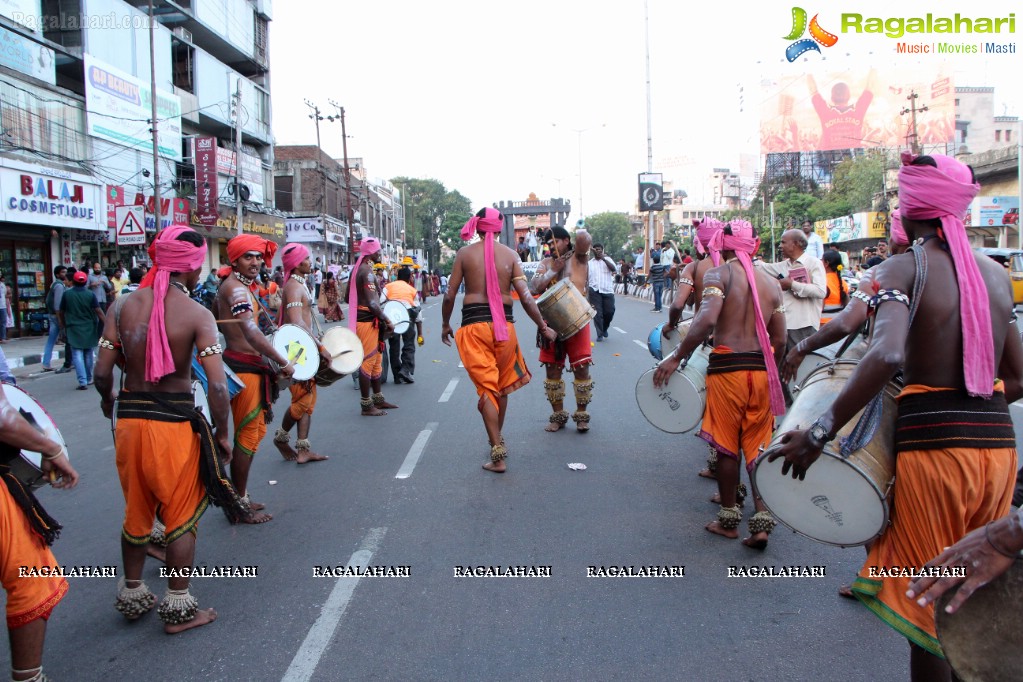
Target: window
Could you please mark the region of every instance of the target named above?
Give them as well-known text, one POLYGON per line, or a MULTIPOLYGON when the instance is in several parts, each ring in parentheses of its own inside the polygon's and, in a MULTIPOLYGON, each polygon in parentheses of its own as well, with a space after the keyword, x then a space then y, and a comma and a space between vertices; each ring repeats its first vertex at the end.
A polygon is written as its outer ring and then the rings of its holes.
POLYGON ((1005 132, 1005 142, 1011 142, 1011 129, 1007 129, 1005 132))
POLYGON ((254 54, 256 61, 264 65, 267 63, 267 20, 259 15, 254 13, 255 28, 254 33, 254 54))
POLYGON ((173 83, 177 87, 195 95, 194 85, 195 59, 194 48, 176 38, 172 38, 173 83))
POLYGON ((995 130, 995 141, 1000 143, 1001 139, 1001 130, 995 130))

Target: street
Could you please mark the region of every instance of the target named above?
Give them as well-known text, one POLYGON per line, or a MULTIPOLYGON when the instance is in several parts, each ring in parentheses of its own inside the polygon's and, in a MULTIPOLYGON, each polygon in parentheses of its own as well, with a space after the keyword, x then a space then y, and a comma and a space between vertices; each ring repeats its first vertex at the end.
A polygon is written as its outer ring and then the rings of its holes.
MULTIPOLYGON (((384 394, 401 408, 379 418, 363 418, 349 378, 321 390, 310 437, 314 448, 332 459, 302 466, 283 461, 270 440, 287 406, 285 393, 253 466, 249 493, 275 516, 264 526, 232 526, 212 507, 200 523, 196 564, 209 567, 256 567, 256 577, 193 577, 192 593, 219 613, 216 623, 172 637, 165 635, 155 612, 129 624, 114 610, 115 578, 70 578, 71 590, 50 618, 43 665, 54 680, 173 680, 500 679, 871 680, 904 678, 909 665, 907 642, 859 604, 836 596, 863 563, 864 551, 818 544, 778 526, 763 554, 702 530, 718 510, 708 500, 717 486, 697 476, 708 447, 691 433, 673 437, 651 427, 636 407, 635 380, 653 364, 644 339, 667 314, 651 315, 649 302, 619 296, 610 338, 594 347, 592 431, 544 433, 549 412, 531 322, 516 304, 517 328, 533 381, 512 395, 504 431, 509 451, 508 472, 498 476, 481 470, 489 452, 473 386, 461 368, 456 350, 440 344, 440 298, 429 299, 414 385, 385 385, 384 394), (727 577, 732 567, 823 567, 824 577, 727 577), (651 567, 685 567, 676 577, 612 577, 607 574, 651 567), (551 574, 547 577, 483 577, 488 567, 551 574), (348 566, 374 566, 380 575, 344 575, 348 566)), ((21 385, 47 407, 61 429, 82 480, 74 491, 40 490, 40 500, 65 528, 53 551, 63 566, 120 566, 119 537, 123 501, 114 466, 111 434, 95 392, 75 392, 73 374, 23 381, 21 385)), ((162 598, 166 585, 151 559, 144 574, 149 588, 162 598)), ((566 409, 574 409, 569 382, 566 409)), ((5 647, 0 666, 9 665, 5 647)))

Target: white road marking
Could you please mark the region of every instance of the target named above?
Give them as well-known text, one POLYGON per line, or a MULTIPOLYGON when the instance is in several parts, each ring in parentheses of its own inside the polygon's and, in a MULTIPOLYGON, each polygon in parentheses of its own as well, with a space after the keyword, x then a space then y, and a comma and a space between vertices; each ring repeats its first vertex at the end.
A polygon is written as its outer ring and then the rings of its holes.
POLYGON ((620 328, 616 326, 611 328, 622 334, 626 334, 627 332, 623 329, 620 328))
POLYGON ((437 402, 443 403, 448 401, 453 393, 459 381, 458 379, 452 379, 449 383, 437 402))
POLYGON ((437 429, 438 423, 432 422, 427 424, 425 429, 420 432, 410 449, 404 461, 396 475, 396 479, 408 479, 421 456, 429 439, 433 432, 437 429))
POLYGON ((645 350, 647 350, 647 344, 644 342, 637 339, 633 339, 634 343, 635 343, 645 350))
MULTIPOLYGON (((305 682, 311 678, 324 652, 329 644, 361 578, 357 576, 344 576, 339 578, 323 606, 319 617, 311 627, 305 639, 282 678, 282 682, 305 682)), ((352 555, 347 564, 349 568, 368 566, 387 531, 386 527, 371 529, 356 552, 352 555)))

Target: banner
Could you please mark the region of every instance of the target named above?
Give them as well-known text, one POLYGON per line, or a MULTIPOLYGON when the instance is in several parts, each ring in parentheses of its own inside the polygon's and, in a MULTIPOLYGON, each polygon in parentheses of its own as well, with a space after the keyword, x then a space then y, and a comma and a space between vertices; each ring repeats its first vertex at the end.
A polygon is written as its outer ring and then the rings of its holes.
POLYGON ((194 141, 194 154, 196 193, 197 198, 195 219, 191 221, 206 227, 211 227, 217 223, 219 210, 217 167, 217 148, 216 137, 196 137, 194 141))
POLYGON ((53 85, 56 83, 55 68, 55 55, 54 50, 6 29, 0 26, 0 64, 53 85))
POLYGON ((989 197, 977 197, 972 201, 964 221, 967 226, 980 227, 988 227, 1019 224, 1019 198, 1015 196, 993 196, 989 197))
POLYGON ((664 210, 664 203, 662 174, 658 173, 639 173, 639 212, 658 211, 664 210))
POLYGON ((940 64, 935 72, 913 71, 905 69, 865 70, 810 74, 794 74, 762 81, 763 91, 760 128, 762 153, 868 148, 906 148, 911 144, 915 109, 917 142, 922 145, 952 143, 955 132, 955 92, 949 67, 940 64))

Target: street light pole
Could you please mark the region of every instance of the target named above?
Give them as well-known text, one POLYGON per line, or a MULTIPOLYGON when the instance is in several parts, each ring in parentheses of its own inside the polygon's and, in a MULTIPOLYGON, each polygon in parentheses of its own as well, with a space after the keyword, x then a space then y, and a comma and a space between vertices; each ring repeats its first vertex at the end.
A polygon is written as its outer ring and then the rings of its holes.
MULTIPOLYGON (((343 169, 345 180, 347 217, 350 239, 352 235, 354 220, 351 195, 351 175, 348 158, 347 149, 347 138, 345 120, 345 109, 332 100, 327 100, 339 113, 335 116, 328 116, 328 121, 340 120, 342 131, 343 155, 343 169)), ((351 247, 349 247, 349 261, 351 261, 351 247)))
MULTIPOLYGON (((571 128, 570 130, 577 133, 577 150, 579 193, 579 222, 583 221, 585 217, 583 209, 583 192, 582 155, 582 134, 595 128, 589 128, 579 129, 571 128)), ((558 123, 552 123, 552 126, 558 127, 558 123)), ((606 127, 606 124, 601 124, 599 128, 606 127)), ((559 181, 559 194, 560 192, 560 178, 559 181)))

